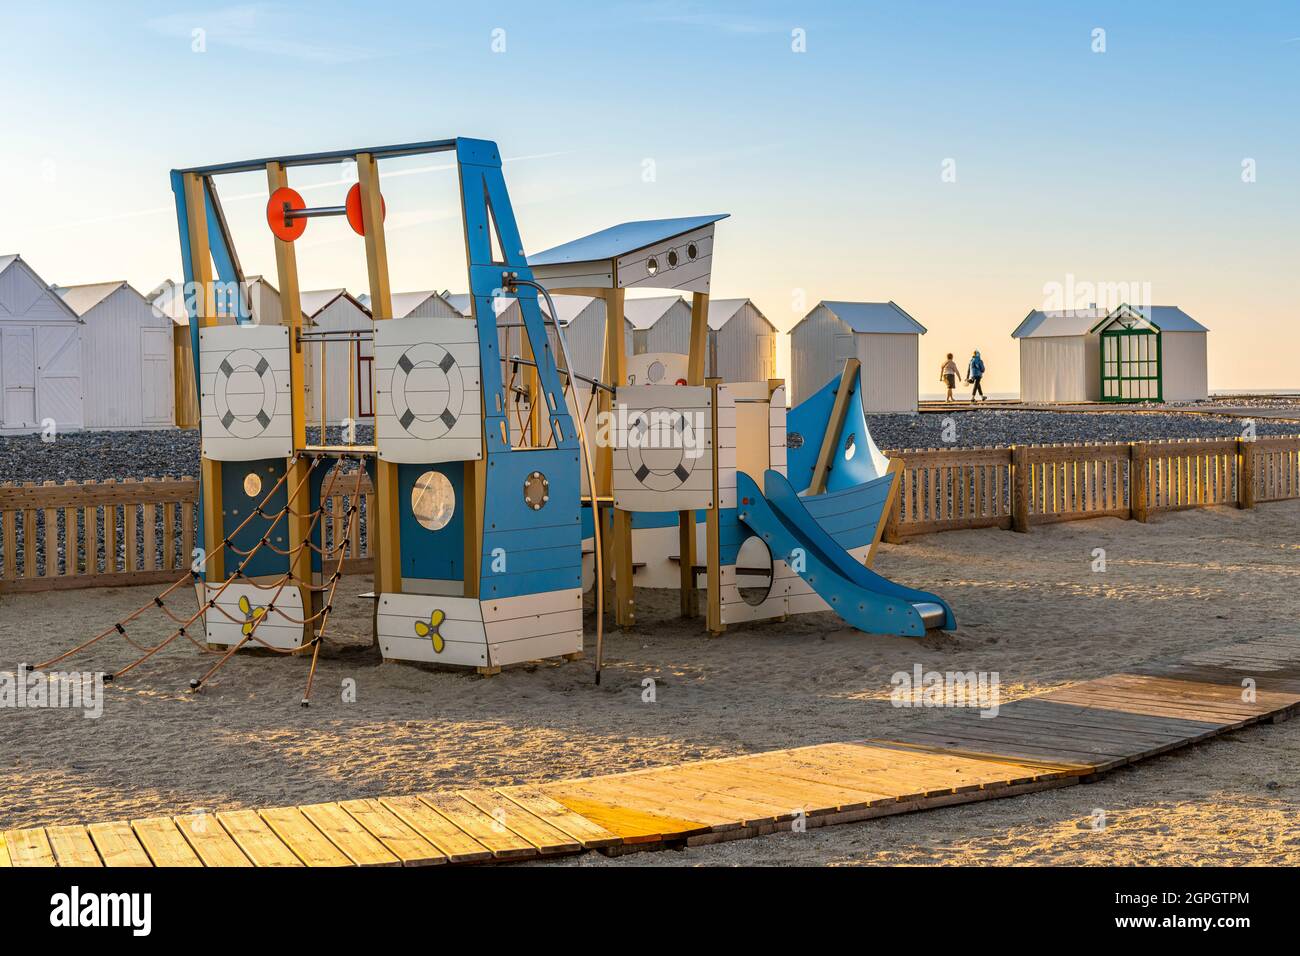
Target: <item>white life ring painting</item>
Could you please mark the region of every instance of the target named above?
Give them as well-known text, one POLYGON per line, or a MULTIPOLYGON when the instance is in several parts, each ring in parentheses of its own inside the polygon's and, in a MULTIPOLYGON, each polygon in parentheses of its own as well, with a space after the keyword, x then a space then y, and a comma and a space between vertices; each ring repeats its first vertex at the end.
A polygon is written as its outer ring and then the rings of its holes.
POLYGON ((376 441, 380 458, 388 462, 426 464, 480 459, 482 455, 482 418, 477 325, 472 319, 416 317, 375 322, 376 441))
POLYGON ((621 510, 659 512, 706 508, 712 505, 712 428, 711 389, 704 387, 655 385, 622 387, 618 391, 618 420, 613 430, 615 447, 613 477, 615 507, 621 510))
POLYGON ((204 328, 199 331, 202 449, 203 456, 214 461, 244 461, 287 456, 292 454, 292 426, 289 331, 285 326, 236 326, 204 328))

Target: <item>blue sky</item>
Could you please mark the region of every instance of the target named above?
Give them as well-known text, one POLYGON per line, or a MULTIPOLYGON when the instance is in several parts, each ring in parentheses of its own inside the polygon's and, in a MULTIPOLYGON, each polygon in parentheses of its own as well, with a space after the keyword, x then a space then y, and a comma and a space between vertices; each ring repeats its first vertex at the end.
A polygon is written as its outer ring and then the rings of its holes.
MULTIPOLYGON (((782 330, 820 299, 894 299, 932 330, 922 341, 923 384, 943 352, 982 348, 999 392, 1016 387, 1015 350, 1008 333, 1054 282, 1142 283, 1157 302, 1179 304, 1211 328, 1211 387, 1300 387, 1297 322, 1300 183, 1300 4, 1260 3, 1239 7, 1186 3, 502 3, 5 4, 0 48, 6 147, 0 154, 0 252, 19 251, 51 282, 127 278, 143 289, 180 270, 166 171, 179 165, 457 135, 495 139, 510 160, 507 177, 528 249, 538 249, 621 220, 725 211, 715 267, 714 294, 751 296, 782 330), (1256 182, 1241 181, 1245 160, 1255 160, 1256 182), (806 53, 791 49, 794 30, 805 31, 806 53), (1105 30, 1105 52, 1094 52, 1094 30, 1105 30)), ((395 287, 464 288, 452 173, 424 160, 387 181, 395 287)), ((365 286, 360 246, 342 224, 317 221, 300 249, 305 287, 365 286)), ((258 176, 222 185, 247 271, 272 271, 258 176)), ((345 191, 345 170, 295 177, 323 200, 345 191)))

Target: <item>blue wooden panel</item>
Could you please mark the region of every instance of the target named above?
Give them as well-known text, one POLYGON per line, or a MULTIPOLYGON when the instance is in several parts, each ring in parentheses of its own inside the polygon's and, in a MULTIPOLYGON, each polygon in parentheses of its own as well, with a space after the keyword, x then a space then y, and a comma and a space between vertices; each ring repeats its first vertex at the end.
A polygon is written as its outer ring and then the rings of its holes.
MULTIPOLYGON (((285 472, 286 459, 274 458, 254 461, 223 463, 221 469, 223 517, 222 537, 229 536, 232 545, 243 551, 252 550, 272 526, 275 517, 287 507, 288 495, 287 482, 276 489, 263 506, 264 515, 255 517, 237 534, 236 529, 250 515, 285 472), (244 482, 247 475, 255 472, 261 480, 260 490, 251 496, 244 491, 244 482)), ((289 570, 289 558, 264 546, 248 557, 242 573, 251 576, 283 574, 289 570)), ((290 543, 287 514, 275 524, 269 540, 280 550, 287 551, 300 542, 290 543)), ((237 567, 246 560, 244 556, 227 549, 225 556, 226 575, 232 575, 237 567)))
POLYGON ((464 496, 464 465, 458 461, 428 465, 398 464, 397 471, 401 575, 405 577, 441 580, 464 580, 464 545, 465 519, 464 496), (412 493, 419 478, 428 471, 440 473, 448 479, 455 495, 455 510, 447 525, 435 531, 420 525, 412 506, 412 493))
POLYGON ((841 548, 848 550, 871 544, 875 539, 877 530, 884 516, 884 510, 894 478, 893 474, 887 474, 864 484, 819 496, 801 498, 804 506, 822 528, 831 535, 841 548))

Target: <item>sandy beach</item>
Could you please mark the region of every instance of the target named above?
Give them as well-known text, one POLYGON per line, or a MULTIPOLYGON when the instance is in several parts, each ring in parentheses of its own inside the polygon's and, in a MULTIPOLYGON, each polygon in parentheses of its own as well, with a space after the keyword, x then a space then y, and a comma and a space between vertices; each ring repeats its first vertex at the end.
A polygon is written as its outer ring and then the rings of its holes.
MULTIPOLYGON (((214 659, 179 644, 108 689, 102 719, 59 710, 0 710, 0 829, 137 817, 151 814, 302 803, 448 788, 528 783, 791 746, 883 736, 933 720, 937 712, 890 706, 890 676, 919 664, 928 669, 997 671, 1004 701, 1111 673, 1127 666, 1290 630, 1300 610, 1300 501, 1245 510, 1213 509, 1165 516, 1148 525, 1112 518, 1037 528, 1027 535, 991 530, 946 533, 881 548, 877 568, 897 581, 937 591, 952 603, 961 625, 953 635, 924 639, 865 636, 822 613, 705 636, 702 623, 676 620, 677 592, 642 591, 637 630, 607 634, 604 682, 592 685, 590 618, 587 662, 521 666, 490 678, 383 663, 369 644, 369 577, 346 579, 309 710, 299 707, 307 659, 240 654, 200 696, 186 688, 214 659), (641 700, 646 677, 655 680, 655 703, 641 700), (1096 547, 1106 551, 1106 571, 1092 571, 1096 547), (348 681, 355 681, 355 703, 343 700, 348 681)), ((1245 730, 1117 772, 1098 783, 1022 797, 698 849, 607 858, 588 853, 568 865, 757 864, 1300 864, 1300 721, 1245 730), (1106 811, 1107 827, 1092 829, 1096 810, 1106 811)), ((151 599, 153 587, 42 593, 0 597, 0 668, 48 658, 151 599)), ((85 670, 120 668, 135 655, 115 636, 63 668, 85 670)), ((166 620, 153 613, 133 635, 150 642, 167 634, 166 620)))

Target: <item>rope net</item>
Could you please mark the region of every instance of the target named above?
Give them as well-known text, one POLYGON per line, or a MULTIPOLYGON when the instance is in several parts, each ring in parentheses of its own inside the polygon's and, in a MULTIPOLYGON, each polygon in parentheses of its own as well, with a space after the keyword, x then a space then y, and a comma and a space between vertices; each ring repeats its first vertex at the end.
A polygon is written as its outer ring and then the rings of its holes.
POLYGON ((331 474, 329 487, 322 486, 319 506, 304 515, 293 511, 288 505, 302 490, 325 458, 309 455, 306 470, 287 497, 285 507, 268 513, 269 502, 285 484, 303 456, 299 453, 290 459, 284 473, 248 516, 220 542, 212 554, 206 554, 185 574, 138 608, 85 641, 32 668, 40 671, 83 652, 115 633, 140 655, 106 678, 114 681, 137 668, 182 637, 202 653, 222 655, 201 677, 190 681, 190 690, 197 692, 228 662, 235 652, 252 643, 277 654, 294 654, 309 646, 313 649, 302 704, 309 704, 321 644, 327 627, 345 556, 359 537, 360 492, 365 469, 363 460, 342 456, 340 465, 356 460, 356 479, 346 508, 340 513, 327 503, 333 490, 335 475, 331 474), (227 551, 242 558, 230 576, 218 585, 205 584, 197 611, 193 615, 177 614, 166 601, 184 585, 202 583, 201 575, 213 557, 227 551), (241 639, 225 650, 211 648, 190 633, 190 628, 208 613, 215 613, 242 627, 241 639), (252 618, 232 616, 218 601, 235 581, 273 594, 265 607, 252 618), (273 612, 286 622, 311 629, 309 639, 297 648, 277 647, 257 635, 257 631, 273 612), (134 639, 126 627, 155 609, 178 626, 163 640, 151 646, 134 639), (288 559, 289 570, 268 582, 256 581, 244 571, 263 548, 288 559), (297 587, 303 595, 325 594, 319 610, 298 619, 275 604, 289 587, 297 587), (303 540, 288 548, 276 548, 270 541, 273 531, 289 515, 308 521, 303 540), (322 584, 299 578, 293 570, 304 550, 322 557, 322 584), (259 540, 250 549, 241 549, 231 542, 257 517, 271 519, 259 540), (323 517, 332 521, 336 534, 332 545, 328 548, 315 544, 312 539, 323 517), (325 579, 325 561, 334 559, 333 573, 325 579), (343 530, 341 540, 338 533, 341 522, 343 530))

